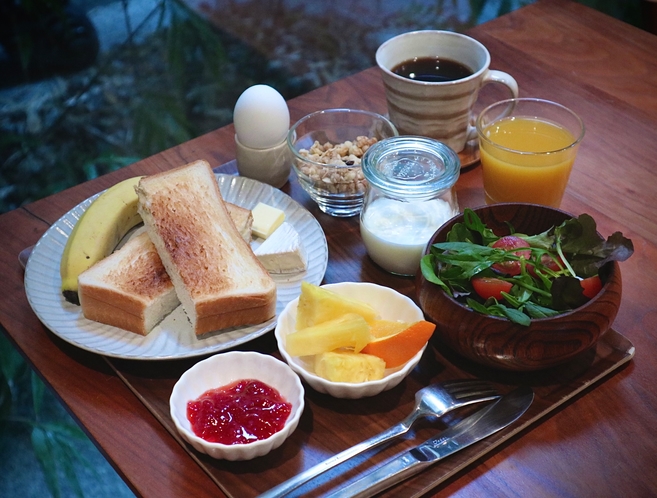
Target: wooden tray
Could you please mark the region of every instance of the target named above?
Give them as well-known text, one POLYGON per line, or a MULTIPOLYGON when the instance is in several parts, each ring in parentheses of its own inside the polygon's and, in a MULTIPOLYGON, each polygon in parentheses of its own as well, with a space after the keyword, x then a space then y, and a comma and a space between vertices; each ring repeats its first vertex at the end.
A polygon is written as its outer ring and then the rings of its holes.
MULTIPOLYGON (((415 392, 430 383, 459 378, 482 378, 492 380, 504 393, 521 384, 529 384, 535 391, 535 401, 525 415, 515 424, 431 467, 422 473, 388 490, 382 496, 418 496, 438 486, 450 477, 469 466, 512 437, 525 432, 561 405, 582 393, 628 362, 634 356, 634 345, 626 338, 611 328, 593 350, 589 350, 565 365, 538 373, 520 374, 495 371, 474 364, 456 356, 439 344, 431 343, 418 366, 399 386, 372 398, 357 400, 342 400, 318 393, 306 386, 306 407, 297 430, 281 447, 266 456, 248 462, 231 462, 215 460, 197 452, 180 438, 169 415, 169 396, 176 381, 182 373, 199 359, 145 364, 108 358, 108 363, 149 409, 228 496, 243 498, 257 495, 325 459, 377 433, 400 420, 412 410, 415 392)), ((377 465, 434 435, 464 413, 459 413, 440 421, 420 421, 407 436, 378 450, 373 450, 328 472, 295 491, 289 496, 318 496, 359 478, 377 465)), ((243 350, 254 350, 278 356, 273 333, 268 334, 244 346, 243 350)))
MULTIPOLYGON (((375 397, 358 400, 342 400, 318 393, 306 385, 306 406, 297 429, 283 445, 266 456, 248 462, 230 462, 213 459, 197 452, 179 436, 169 414, 169 397, 175 383, 182 373, 202 358, 170 361, 146 362, 106 358, 107 362, 145 405, 227 496, 245 498, 256 496, 333 455, 374 435, 403 419, 413 409, 415 392, 430 383, 459 378, 482 378, 494 382, 503 393, 523 383, 533 386, 536 399, 526 414, 512 426, 466 449, 387 491, 382 496, 410 496, 421 495, 438 486, 454 474, 465 469, 514 436, 526 431, 561 405, 575 397, 628 362, 634 355, 634 344, 611 328, 593 349, 583 353, 564 366, 532 374, 500 372, 477 365, 456 355, 433 340, 417 367, 399 386, 375 397)), ((293 177, 283 190, 307 208, 320 222, 327 237, 330 256, 324 283, 347 281, 368 281, 391 287, 412 298, 415 294, 414 279, 391 276, 369 261, 361 240, 357 218, 336 218, 322 214, 293 177)), ((433 436, 464 413, 458 413, 439 421, 419 421, 406 437, 369 452, 328 472, 294 492, 289 496, 320 496, 360 477, 382 462, 433 436)), ((274 337, 272 332, 237 348, 271 354, 280 359, 274 337)), ((222 173, 236 173, 236 162, 232 161, 217 168, 222 173)))

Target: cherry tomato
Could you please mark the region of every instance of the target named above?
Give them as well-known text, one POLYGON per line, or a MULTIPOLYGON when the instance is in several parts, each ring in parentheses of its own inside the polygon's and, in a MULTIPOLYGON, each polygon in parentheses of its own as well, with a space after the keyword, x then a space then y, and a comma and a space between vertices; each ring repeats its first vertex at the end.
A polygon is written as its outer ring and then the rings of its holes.
POLYGON ((549 269, 556 272, 562 269, 564 265, 562 260, 560 256, 556 256, 556 260, 548 254, 543 254, 541 258, 541 263, 549 269))
POLYGON ((480 277, 478 278, 473 278, 471 282, 474 290, 481 298, 485 300, 491 297, 493 297, 498 300, 503 300, 502 292, 510 292, 513 285, 512 283, 497 278, 489 277, 480 277))
POLYGON ((590 299, 594 297, 599 293, 602 288, 602 283, 598 275, 583 279, 579 282, 582 287, 584 296, 590 299))
MULTIPOLYGON (((528 248, 531 246, 525 240, 516 236, 510 235, 502 237, 495 242, 491 247, 507 250, 519 248, 528 248)), ((492 268, 500 273, 506 274, 512 276, 519 275, 521 272, 521 265, 520 261, 506 261, 504 262, 496 263, 492 265, 492 268)), ((520 251, 514 251, 513 254, 520 257, 524 257, 527 261, 531 256, 531 250, 522 250, 520 251)))
MULTIPOLYGON (((543 254, 541 257, 541 264, 547 268, 555 272, 559 271, 564 267, 563 262, 559 255, 556 256, 557 260, 547 254, 543 254), (561 267, 558 265, 561 264, 561 267)), ((530 275, 536 278, 538 276, 534 270, 534 265, 528 264, 526 268, 530 275)))

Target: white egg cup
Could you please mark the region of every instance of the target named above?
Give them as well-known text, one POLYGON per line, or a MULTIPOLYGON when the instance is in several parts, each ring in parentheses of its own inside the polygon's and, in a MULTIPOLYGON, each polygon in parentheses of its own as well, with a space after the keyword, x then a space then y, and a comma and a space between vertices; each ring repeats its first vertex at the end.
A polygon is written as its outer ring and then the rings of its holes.
POLYGON ((235 135, 236 148, 236 159, 238 172, 242 176, 254 179, 278 188, 282 187, 288 180, 290 174, 293 158, 286 141, 274 147, 263 149, 257 149, 244 146, 235 135))

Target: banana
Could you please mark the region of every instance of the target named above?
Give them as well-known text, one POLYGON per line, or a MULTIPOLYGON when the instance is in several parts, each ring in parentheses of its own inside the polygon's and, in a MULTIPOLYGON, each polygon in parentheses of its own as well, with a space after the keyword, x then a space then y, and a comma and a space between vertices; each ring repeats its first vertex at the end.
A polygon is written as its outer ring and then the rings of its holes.
POLYGON ((60 264, 60 270, 62 285, 62 294, 67 301, 79 305, 78 290, 78 275, 97 262, 111 254, 117 245, 130 229, 139 224, 142 220, 137 210, 138 206, 138 199, 135 188, 142 176, 127 179, 111 187, 101 194, 89 207, 75 225, 67 241, 60 264))

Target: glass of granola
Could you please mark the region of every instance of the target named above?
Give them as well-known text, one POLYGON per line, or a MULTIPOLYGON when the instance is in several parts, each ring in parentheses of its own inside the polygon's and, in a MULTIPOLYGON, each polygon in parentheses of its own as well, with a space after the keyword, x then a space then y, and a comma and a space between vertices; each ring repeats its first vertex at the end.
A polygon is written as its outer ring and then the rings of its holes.
POLYGON ((388 119, 381 115, 367 111, 348 109, 328 109, 312 113, 299 120, 289 131, 287 142, 293 154, 293 167, 302 186, 323 212, 338 217, 347 217, 359 214, 362 206, 367 183, 361 171, 361 158, 370 146, 380 140, 398 135, 398 131, 388 119))

